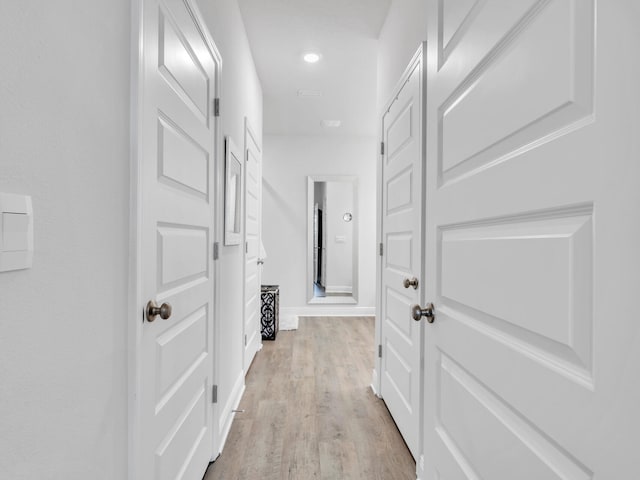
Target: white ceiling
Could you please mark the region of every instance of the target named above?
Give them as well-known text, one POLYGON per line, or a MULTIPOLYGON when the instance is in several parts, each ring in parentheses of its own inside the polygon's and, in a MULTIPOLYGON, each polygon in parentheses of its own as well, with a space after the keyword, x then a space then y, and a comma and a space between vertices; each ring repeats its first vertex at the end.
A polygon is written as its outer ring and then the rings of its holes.
POLYGON ((392 0, 238 0, 264 95, 264 133, 271 134, 320 135, 325 134, 352 135, 374 135, 376 131, 376 61, 377 39, 392 0), (302 59, 302 54, 313 50, 323 57, 316 64, 307 64, 302 59), (321 125, 322 120, 342 120, 342 126, 338 128, 326 128, 321 125), (322 91, 321 97, 298 97, 298 90, 322 91))

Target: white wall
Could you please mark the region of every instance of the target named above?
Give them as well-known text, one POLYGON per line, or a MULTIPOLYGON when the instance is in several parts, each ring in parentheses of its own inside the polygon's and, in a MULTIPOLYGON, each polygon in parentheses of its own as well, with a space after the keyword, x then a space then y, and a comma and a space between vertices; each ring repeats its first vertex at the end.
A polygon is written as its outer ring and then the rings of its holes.
POLYGON ((354 196, 353 185, 349 182, 326 182, 327 207, 325 212, 327 229, 327 258, 326 293, 350 292, 353 285, 353 253, 354 249, 353 242, 353 227, 358 218, 354 218, 351 222, 344 222, 343 215, 347 212, 354 212, 354 196), (343 238, 344 242, 338 242, 337 237, 343 238))
POLYGON ((316 312, 322 313, 345 312, 372 314, 375 305, 376 225, 375 215, 377 142, 375 137, 315 136, 279 136, 265 135, 263 159, 263 240, 268 256, 263 272, 263 284, 280 284, 281 325, 286 328, 295 327, 294 314, 316 312), (356 306, 307 305, 306 291, 308 274, 306 270, 307 257, 307 180, 308 175, 358 175, 359 235, 359 302, 356 306))
MULTIPOLYGON (((260 143, 262 135, 262 91, 250 50, 245 29, 236 0, 196 0, 222 58, 221 111, 221 134, 230 136, 238 147, 244 150, 244 119, 246 115, 260 143)), ((218 397, 220 417, 219 429, 223 438, 228 431, 232 417, 231 411, 238 404, 244 383, 243 362, 243 245, 223 246, 221 231, 217 238, 221 241, 220 257, 218 264, 220 271, 218 290, 219 309, 218 338, 216 343, 220 349, 218 356, 222 361, 217 367, 218 397)), ((218 212, 219 218, 223 218, 223 207, 220 201, 218 212)), ((220 162, 218 174, 222 175, 225 162, 220 162)))
MULTIPOLYGON (((54 2, 28 1, 0 3, 0 56, 5 66, 0 77, 0 192, 32 194, 34 207, 35 251, 33 269, 0 274, 0 478, 23 479, 125 479, 127 475, 127 300, 129 224, 129 179, 130 1, 118 0, 87 2, 61 0, 54 2)), ((222 133, 231 135, 238 146, 244 144, 244 115, 248 116, 259 137, 262 130, 262 95, 235 0, 206 2, 199 3, 223 57, 222 133)), ((241 247, 222 248, 221 332, 220 398, 224 402, 242 372, 241 325, 241 247)))
POLYGON ((0 479, 125 479, 127 474, 127 319, 129 158, 130 2, 126 0, 79 2, 74 0, 42 1, 0 1, 0 55, 3 65, 0 80, 0 191, 32 195, 34 209, 35 251, 33 269, 0 274, 0 479))
POLYGON ((387 104, 402 74, 421 43, 427 39, 427 4, 429 0, 393 0, 386 19, 380 33, 377 71, 378 99, 378 111, 387 104))

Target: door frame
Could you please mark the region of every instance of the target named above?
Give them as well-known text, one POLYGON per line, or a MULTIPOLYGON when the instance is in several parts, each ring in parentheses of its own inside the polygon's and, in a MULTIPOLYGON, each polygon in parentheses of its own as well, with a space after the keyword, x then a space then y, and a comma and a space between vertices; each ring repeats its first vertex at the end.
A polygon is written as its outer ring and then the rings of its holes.
MULTIPOLYGON (((409 80, 411 74, 416 68, 420 68, 421 82, 420 121, 419 126, 421 158, 423 165, 421 183, 421 197, 420 201, 422 206, 421 225, 421 240, 420 251, 424 254, 425 250, 426 204, 426 100, 426 90, 427 41, 420 44, 395 86, 390 97, 378 115, 379 132, 378 136, 381 147, 384 143, 384 117, 389 111, 402 89, 409 80)), ((382 343, 382 278, 383 260, 387 252, 380 253, 380 249, 383 244, 383 164, 385 155, 379 148, 377 166, 377 199, 376 232, 378 249, 376 267, 376 307, 374 344, 375 356, 374 368, 372 375, 371 389, 378 398, 383 398, 381 394, 382 370, 382 359, 379 354, 379 347, 382 343)), ((420 474, 424 466, 423 440, 424 434, 424 372, 425 344, 423 337, 424 322, 421 322, 420 358, 421 356, 419 395, 419 439, 418 448, 419 456, 416 460, 416 472, 420 474)), ((420 278, 424 285, 425 279, 424 260, 420 268, 420 278)), ((420 301, 421 306, 425 301, 424 288, 420 288, 420 301)))
MULTIPOLYGON (((141 478, 139 448, 141 439, 140 392, 141 361, 140 352, 144 298, 141 293, 142 277, 142 187, 141 171, 144 148, 140 135, 143 118, 143 102, 145 88, 143 34, 144 11, 148 0, 131 0, 130 48, 130 146, 129 253, 127 317, 127 404, 128 416, 127 439, 127 471, 129 480, 141 478)), ((213 146, 213 168, 209 170, 212 177, 214 207, 213 242, 221 243, 223 230, 223 217, 222 206, 224 161, 224 142, 220 142, 220 116, 213 116, 214 125, 213 146)), ((222 59, 195 0, 182 0, 190 12, 217 64, 215 79, 214 98, 220 98, 222 59)), ((219 363, 219 302, 220 274, 217 262, 212 261, 212 273, 214 285, 213 298, 214 307, 213 312, 213 385, 217 384, 219 363)), ((217 429, 219 413, 219 404, 211 404, 211 430, 213 438, 211 457, 212 462, 219 454, 219 433, 217 429)))

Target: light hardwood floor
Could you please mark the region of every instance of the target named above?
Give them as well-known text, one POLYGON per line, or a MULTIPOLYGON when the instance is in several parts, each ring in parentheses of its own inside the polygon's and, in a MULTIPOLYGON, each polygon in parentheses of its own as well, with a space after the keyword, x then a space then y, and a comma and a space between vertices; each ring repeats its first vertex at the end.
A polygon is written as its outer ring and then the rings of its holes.
POLYGON ((415 463, 383 402, 374 396, 370 388, 374 351, 374 322, 372 317, 301 317, 299 331, 279 332, 275 342, 265 341, 263 349, 258 353, 246 379, 246 390, 239 408, 246 411, 236 415, 222 455, 209 468, 203 480, 258 480, 357 479, 402 480, 415 479, 415 463))

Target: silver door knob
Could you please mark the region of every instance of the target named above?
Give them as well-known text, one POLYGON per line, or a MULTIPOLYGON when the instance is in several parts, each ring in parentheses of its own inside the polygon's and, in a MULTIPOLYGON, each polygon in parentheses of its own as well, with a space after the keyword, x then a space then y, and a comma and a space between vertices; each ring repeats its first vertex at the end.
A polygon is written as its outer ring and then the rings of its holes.
POLYGON ((264 259, 260 258, 257 259, 257 264, 259 265, 263 265, 264 263, 264 259))
POLYGON ((411 285, 415 289, 417 289, 419 284, 419 280, 415 277, 410 278, 412 279, 406 278, 403 280, 403 284, 404 288, 408 289, 411 285))
POLYGON ((433 323, 435 319, 435 311, 434 313, 435 308, 433 303, 428 303, 425 309, 420 306, 416 304, 411 307, 412 318, 417 321, 420 321, 422 317, 426 318, 428 323, 433 323))
POLYGON ((172 306, 168 303, 164 303, 160 306, 157 305, 155 301, 151 300, 147 303, 145 310, 145 315, 148 322, 153 322, 158 314, 163 320, 167 320, 171 316, 172 312, 172 306))

